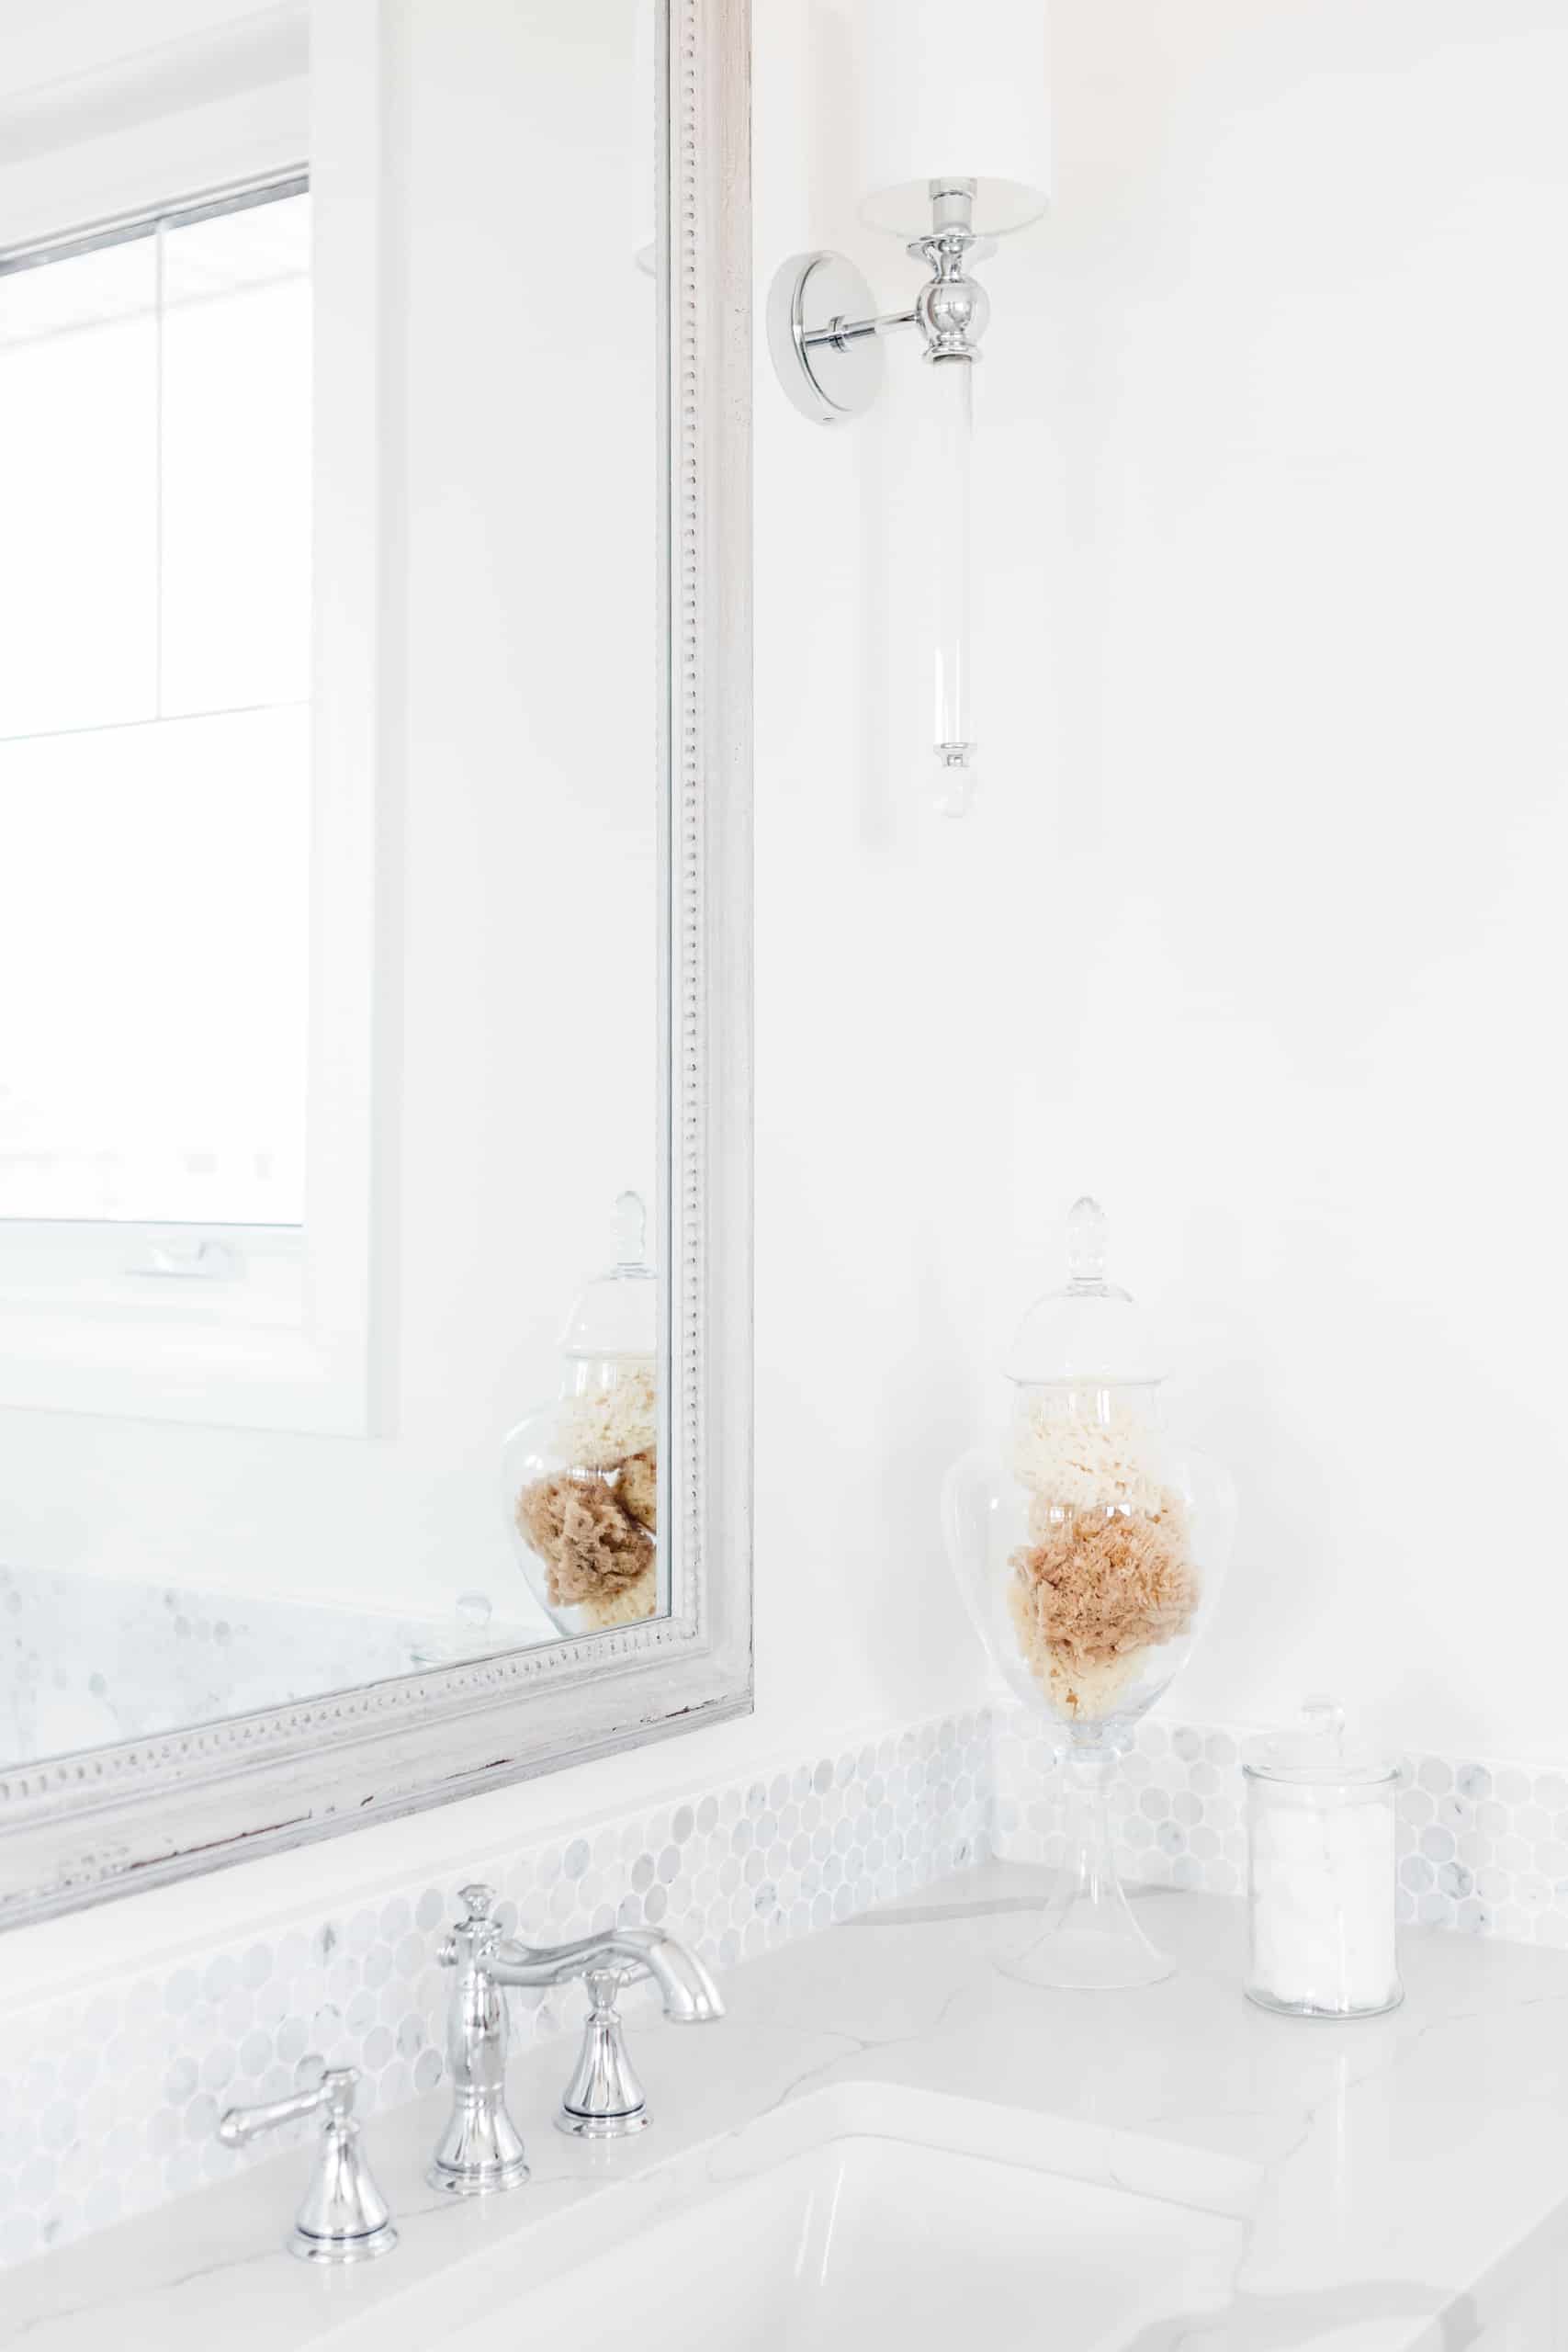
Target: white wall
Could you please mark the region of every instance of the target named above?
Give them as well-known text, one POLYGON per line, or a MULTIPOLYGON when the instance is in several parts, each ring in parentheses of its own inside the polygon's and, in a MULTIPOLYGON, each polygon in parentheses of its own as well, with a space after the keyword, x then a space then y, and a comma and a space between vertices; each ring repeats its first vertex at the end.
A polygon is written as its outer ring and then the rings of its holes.
MULTIPOLYGON (((929 689, 909 588, 925 526, 902 457, 917 432, 919 376, 897 352, 887 415, 846 436, 812 433, 778 397, 761 355, 757 402, 758 1069, 758 1712, 752 1720, 114 1907, 103 1930, 144 1945, 284 1908, 311 1886, 350 1887, 812 1743, 818 1730, 972 1698, 984 1675, 941 1560, 933 1511, 941 1464, 970 1437, 993 1360, 1026 1295, 1055 1279, 1058 1214, 1087 1185, 1114 1212, 1121 1273, 1165 1315, 1186 1361, 1186 1422, 1233 1462, 1245 1497, 1240 1564, 1179 1703, 1197 1715, 1246 1719, 1326 1683, 1413 1742, 1562 1758, 1552 1536, 1530 1504, 1561 1471, 1551 1013, 1558 980, 1550 810, 1567 725, 1551 657, 1562 624, 1567 347, 1551 290, 1568 246, 1568 157, 1551 111, 1568 58, 1556 6, 1390 0, 1376 10, 1318 0, 1056 0, 1058 199, 1051 220, 987 267, 996 305, 983 402, 985 797, 970 824, 945 826, 920 804, 929 689)), ((817 238, 852 243, 891 295, 909 276, 894 248, 856 237, 840 180, 834 46, 806 0, 758 0, 756 143, 759 273, 817 238)), ((63 1930, 8 1939, 17 1970, 61 1954, 63 1930)))
POLYGON ((1327 1687, 1387 1736, 1430 1748, 1562 1757, 1563 1540, 1550 1499, 1568 1466, 1562 1352, 1562 877, 1568 836, 1562 648, 1568 616, 1568 312, 1553 294, 1568 248, 1568 20, 1559 0, 1054 0, 1059 184, 1052 220, 986 272, 998 305, 984 391, 987 799, 965 854, 984 867, 984 922, 968 912, 953 978, 993 1084, 969 1190, 977 1313, 993 1355, 1021 1296, 1049 1272, 1060 1208, 1091 1188, 1112 1212, 1120 1274, 1165 1315, 1186 1365, 1187 1426, 1233 1463, 1243 1494, 1239 1557, 1217 1622, 1177 1702, 1203 1720, 1268 1717, 1327 1687))
MULTIPOLYGON (((1004 1404, 992 1366, 1025 1302, 1060 1279, 1059 1218, 1086 1188, 1108 1204, 1121 1276, 1160 1313, 1180 1365, 1180 1422, 1235 1468, 1244 1504, 1233 1579, 1176 1704, 1205 1720, 1271 1719, 1327 1687, 1386 1737, 1429 1748, 1562 1758, 1560 1539, 1537 1501, 1568 1468, 1559 1310, 1566 1277, 1558 1064, 1568 740, 1561 652, 1568 614, 1568 312, 1550 296, 1568 249, 1568 20, 1557 0, 1052 0, 1057 184, 1052 214, 980 269, 995 303, 977 392, 980 808, 957 827, 929 813, 929 479, 920 472, 930 381, 908 346, 891 346, 884 408, 842 435, 785 421, 766 370, 759 389, 761 1279, 788 1284, 792 1335, 759 1384, 765 1461, 817 1318, 825 1342, 806 1388, 824 1450, 863 1433, 866 1536, 939 1642, 951 1634, 927 1553, 939 1468, 969 1409, 1004 1404)), ((838 0, 762 0, 759 288, 783 253, 820 240, 852 250, 889 304, 916 280, 894 243, 858 230, 846 164, 838 0), (813 58, 793 133, 811 187, 807 216, 768 199, 778 38, 791 25, 813 58)))

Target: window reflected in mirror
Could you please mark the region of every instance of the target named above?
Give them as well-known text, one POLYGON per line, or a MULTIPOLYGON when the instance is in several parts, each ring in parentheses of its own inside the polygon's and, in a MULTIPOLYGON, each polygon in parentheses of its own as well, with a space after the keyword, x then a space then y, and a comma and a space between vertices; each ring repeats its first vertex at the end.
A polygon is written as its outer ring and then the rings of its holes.
POLYGON ((232 154, 213 155, 211 120, 150 37, 146 75, 51 109, 36 164, 8 161, 0 197, 0 989, 11 1015, 0 1028, 0 1765, 70 1754, 561 1640, 633 1634, 671 1605, 659 1535, 663 1242, 660 769, 666 704, 663 307, 654 0, 584 0, 520 12, 446 1, 407 12, 407 119, 378 179, 354 146, 350 110, 276 78, 250 91, 235 49, 232 154), (536 302, 537 232, 516 184, 519 153, 572 196, 574 263, 536 302), (105 206, 99 118, 113 97, 123 148, 157 200, 105 206))

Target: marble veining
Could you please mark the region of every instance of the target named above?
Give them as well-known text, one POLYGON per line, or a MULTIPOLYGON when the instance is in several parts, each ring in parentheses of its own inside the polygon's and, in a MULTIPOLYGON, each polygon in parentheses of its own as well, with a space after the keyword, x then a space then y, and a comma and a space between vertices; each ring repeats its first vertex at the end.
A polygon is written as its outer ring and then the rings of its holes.
MULTIPOLYGON (((744 2178, 822 2131, 901 2132, 901 2097, 940 2095, 982 2146, 1016 2150, 1016 2159, 1238 2221, 1225 2307, 1166 2312, 1120 2352, 1554 2352, 1562 2335, 1568 2202, 1568 1956, 1418 1928, 1404 1936, 1405 2007, 1382 2018, 1327 2026, 1263 2015, 1240 1994, 1245 1923, 1239 1904, 1172 1891, 1144 1895, 1180 1973, 1156 1987, 1103 1997, 1040 1991, 1010 1977, 1006 1965, 1037 1933, 1043 1872, 990 1863, 935 1896, 924 1893, 733 1970, 724 2027, 696 2035, 641 2019, 636 2046, 660 2125, 640 2141, 590 2151, 546 2129, 563 2053, 535 2049, 515 2068, 513 2104, 529 2139, 535 2180, 513 2196, 459 2211, 422 2186, 441 2099, 423 2098, 371 2122, 372 2154, 404 2234, 395 2258, 324 2280, 279 2252, 303 2157, 276 2158, 99 2241, 92 2264, 28 2263, 0 2282, 0 2340, 39 2352, 95 2352, 107 2337, 192 2348, 220 2336, 232 2352, 382 2351, 526 2335, 530 2290, 723 2182, 744 2178)), ((581 2341, 592 2343, 592 2269, 584 2273, 581 2341)), ((922 2347, 919 2312, 904 2312, 899 2339, 922 2347)), ((1041 2328, 1050 2318, 1049 2270, 1042 2269, 1041 2328)))

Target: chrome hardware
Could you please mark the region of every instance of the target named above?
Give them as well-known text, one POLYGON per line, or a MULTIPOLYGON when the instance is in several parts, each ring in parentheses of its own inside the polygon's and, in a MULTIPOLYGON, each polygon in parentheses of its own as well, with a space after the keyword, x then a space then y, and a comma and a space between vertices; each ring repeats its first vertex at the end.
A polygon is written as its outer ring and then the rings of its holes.
POLYGON ((935 805, 947 815, 964 815, 971 802, 977 747, 972 707, 972 404, 976 366, 991 310, 987 291, 969 275, 969 265, 995 252, 994 241, 975 232, 976 180, 940 176, 926 183, 931 226, 906 249, 930 273, 910 309, 877 314, 871 287, 849 261, 829 251, 796 255, 777 270, 769 293, 768 333, 775 370, 790 401, 813 422, 832 423, 861 416, 873 405, 882 386, 884 338, 897 330, 916 327, 937 380, 930 402, 941 438, 923 459, 919 493, 931 516, 933 535, 935 805))
POLYGON ((576 2137, 600 2139, 633 2136, 650 2122, 646 2098, 626 2052, 615 1998, 627 1973, 608 1968, 584 1970, 584 1981, 591 2004, 578 2062, 556 2117, 557 2129, 576 2137))
POLYGON ((646 2127, 647 2105, 625 2052, 615 1999, 621 1984, 651 1977, 659 1987, 666 2018, 676 2023, 703 2023, 723 2016, 722 2002, 705 1967, 676 1940, 656 1929, 615 1929, 556 1947, 531 1947, 503 1939, 491 1915, 494 1891, 481 1884, 458 1890, 465 1914, 440 1948, 439 1961, 456 1971, 446 2052, 455 2089, 454 2110, 428 2176, 433 2185, 457 2195, 485 2195, 516 2186, 528 2177, 523 2142, 506 2109, 503 2086, 509 2029, 503 1995, 510 1987, 544 1988, 584 1978, 592 2005, 582 2050, 558 2120, 563 2130, 595 2138, 625 2136, 646 2127))
POLYGON ((523 2140, 506 2109, 504 2084, 508 2028, 503 1990, 493 1970, 502 1944, 500 1928, 491 1917, 493 1891, 477 1883, 458 1890, 466 1914, 438 1949, 439 1963, 457 1971, 448 2021, 447 2061, 455 2092, 453 2111, 427 2177, 433 2186, 457 2195, 486 2195, 521 2185, 529 2177, 523 2140))
POLYGON ((928 361, 973 363, 982 356, 979 345, 989 317, 990 302, 983 288, 967 275, 967 264, 995 252, 994 241, 978 237, 971 228, 975 183, 931 183, 932 231, 906 248, 931 274, 910 309, 877 314, 873 291, 858 269, 841 255, 821 251, 795 256, 781 266, 772 284, 768 318, 770 347, 778 376, 790 400, 807 418, 829 423, 861 415, 874 403, 882 383, 882 338, 907 326, 920 329, 928 361))
POLYGON ((861 415, 872 405, 881 389, 884 368, 881 335, 896 325, 914 323, 914 311, 884 321, 866 315, 874 310, 874 295, 862 274, 846 258, 827 251, 796 255, 780 267, 773 279, 768 307, 768 341, 776 372, 792 402, 813 422, 830 423, 861 415))
POLYGON ((343 2265, 371 2259, 396 2246, 399 2236, 359 2144, 359 2128, 353 2116, 357 2068, 328 2069, 315 2086, 268 2103, 227 2110, 219 2122, 218 2136, 225 2145, 238 2148, 261 2133, 317 2113, 324 2115, 324 2126, 310 2183, 287 2246, 299 2258, 320 2264, 343 2265))

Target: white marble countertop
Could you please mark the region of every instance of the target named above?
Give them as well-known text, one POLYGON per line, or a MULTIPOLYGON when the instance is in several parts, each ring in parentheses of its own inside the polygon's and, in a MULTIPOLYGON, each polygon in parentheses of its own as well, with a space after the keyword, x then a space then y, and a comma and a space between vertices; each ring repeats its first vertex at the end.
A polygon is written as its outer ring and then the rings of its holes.
MULTIPOLYGON (((659 2124, 637 2142, 587 2148, 547 2129, 571 2052, 564 2041, 533 2052, 514 2067, 511 2104, 528 2138, 534 2180, 513 2195, 457 2205, 425 2188, 422 2173, 445 2109, 443 2093, 370 2123, 367 2140, 403 2236, 394 2255, 362 2268, 321 2273, 280 2250, 309 2160, 300 2149, 0 2278, 0 2343, 39 2352, 101 2352, 104 2345, 173 2352, 299 2352, 310 2346, 440 2342, 433 2316, 496 2316, 568 2212, 579 2235, 615 2204, 618 2232, 658 2205, 660 2181, 754 2119, 829 2086, 915 2086, 1051 2120, 1077 2175, 1191 2200, 1191 2181, 1247 2225, 1226 2316, 1190 2322, 1174 2313, 1161 2352, 1446 2352, 1501 2341, 1552 2352, 1556 2331, 1492 2335, 1524 2291, 1537 2292, 1568 2246, 1568 1955, 1441 1933, 1404 1939, 1405 2006, 1385 2018, 1335 2027, 1273 2018, 1241 1996, 1242 1908, 1203 1896, 1151 1894, 1149 1919, 1181 1971, 1161 1986, 1111 1995, 1043 1993, 1011 1980, 994 1964, 1031 1939, 1043 1874, 994 1864, 746 1965, 726 1980, 726 2023, 694 2033, 638 2015, 634 2045, 659 2124)), ((576 2339, 594 2345, 591 2300, 576 2339)))

